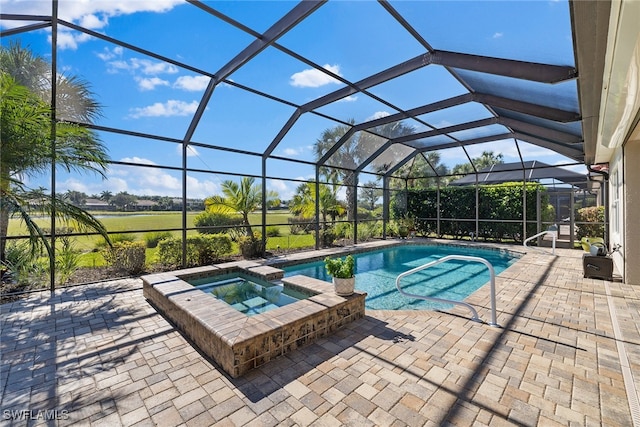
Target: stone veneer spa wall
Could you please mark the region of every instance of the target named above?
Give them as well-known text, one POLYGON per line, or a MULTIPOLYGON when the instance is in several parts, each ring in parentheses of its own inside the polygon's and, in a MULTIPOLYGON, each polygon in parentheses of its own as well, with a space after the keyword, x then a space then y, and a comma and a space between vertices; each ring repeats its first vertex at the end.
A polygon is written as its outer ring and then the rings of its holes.
POLYGON ((332 284, 304 276, 283 277, 283 270, 247 261, 236 262, 143 276, 143 295, 160 312, 174 323, 179 330, 194 342, 199 349, 218 364, 232 377, 238 377, 250 370, 265 364, 272 359, 327 336, 347 324, 364 316, 366 293, 357 292, 348 297, 336 296, 332 284), (256 315, 248 316, 186 282, 187 280, 239 272, 269 281, 280 280, 287 286, 309 295, 306 299, 256 315))

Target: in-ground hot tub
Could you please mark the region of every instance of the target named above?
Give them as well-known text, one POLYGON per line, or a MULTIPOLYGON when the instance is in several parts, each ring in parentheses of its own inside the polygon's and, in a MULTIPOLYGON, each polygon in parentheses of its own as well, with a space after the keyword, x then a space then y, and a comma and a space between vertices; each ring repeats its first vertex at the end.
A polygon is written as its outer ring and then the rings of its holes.
POLYGON ((221 366, 229 375, 235 378, 281 355, 326 336, 341 327, 364 316, 366 293, 356 291, 351 297, 341 297, 336 295, 330 283, 300 275, 284 278, 283 270, 249 261, 234 262, 143 276, 143 292, 146 299, 168 318, 208 356, 221 366), (265 311, 248 315, 199 288, 197 284, 202 280, 216 282, 216 278, 223 280, 227 277, 256 278, 257 282, 280 282, 287 291, 302 298, 279 307, 270 307, 265 311))
POLYGON ((303 289, 295 289, 279 281, 268 281, 241 273, 218 275, 209 277, 187 280, 191 285, 204 292, 212 295, 217 299, 225 302, 235 309, 249 316, 263 313, 316 295, 314 292, 308 292, 303 289))

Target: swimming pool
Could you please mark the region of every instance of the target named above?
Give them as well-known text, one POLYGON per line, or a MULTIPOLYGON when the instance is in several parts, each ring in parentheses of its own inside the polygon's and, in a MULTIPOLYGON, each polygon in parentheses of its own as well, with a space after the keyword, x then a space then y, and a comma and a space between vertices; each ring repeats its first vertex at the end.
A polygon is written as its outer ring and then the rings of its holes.
MULTIPOLYGON (((399 274, 448 255, 467 255, 485 258, 492 264, 497 276, 520 257, 510 252, 491 249, 445 245, 404 245, 354 255, 356 262, 356 289, 366 292, 365 308, 369 309, 388 310, 411 309, 448 309, 451 305, 415 299, 401 295, 395 285, 395 280, 399 274)), ((435 266, 407 277, 402 282, 403 290, 411 293, 451 300, 462 301, 490 280, 488 269, 482 264, 453 260, 435 266)), ((286 277, 300 274, 331 282, 331 278, 326 272, 323 261, 314 262, 283 267, 286 277)))

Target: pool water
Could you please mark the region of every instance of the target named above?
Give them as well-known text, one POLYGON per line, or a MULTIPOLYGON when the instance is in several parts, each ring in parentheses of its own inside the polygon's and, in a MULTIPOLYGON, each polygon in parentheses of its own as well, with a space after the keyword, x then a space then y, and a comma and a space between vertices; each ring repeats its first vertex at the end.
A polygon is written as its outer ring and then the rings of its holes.
MULTIPOLYGON (((412 309, 445 309, 452 306, 448 304, 443 304, 411 298, 400 294, 396 288, 395 281, 398 275, 409 270, 448 255, 462 255, 482 257, 492 263, 496 276, 519 258, 505 251, 477 248, 472 248, 441 245, 406 245, 353 255, 356 261, 356 289, 367 292, 365 306, 369 309, 389 310, 412 309)), ((401 283, 403 290, 410 293, 458 301, 462 301, 490 280, 490 275, 486 266, 480 263, 452 260, 434 266, 404 278, 401 283)), ((327 273, 322 261, 284 267, 285 277, 300 274, 331 282, 331 278, 327 273)))
POLYGON ((262 313, 306 298, 309 296, 285 287, 281 284, 262 281, 256 278, 249 277, 242 275, 234 274, 232 275, 220 275, 201 279, 189 280, 188 282, 204 292, 208 293, 230 305, 237 310, 249 316, 262 313))

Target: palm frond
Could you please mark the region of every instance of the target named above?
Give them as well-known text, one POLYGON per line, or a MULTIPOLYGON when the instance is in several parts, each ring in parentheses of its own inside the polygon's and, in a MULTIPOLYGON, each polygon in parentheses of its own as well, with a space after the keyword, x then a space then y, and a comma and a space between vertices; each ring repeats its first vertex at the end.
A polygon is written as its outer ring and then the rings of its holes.
POLYGON ((34 256, 39 252, 41 245, 45 247, 49 257, 53 257, 53 251, 45 233, 32 218, 27 197, 23 198, 19 194, 3 191, 0 195, 0 203, 3 209, 7 211, 10 216, 18 216, 21 221, 27 229, 29 236, 29 241, 30 251, 34 256))

